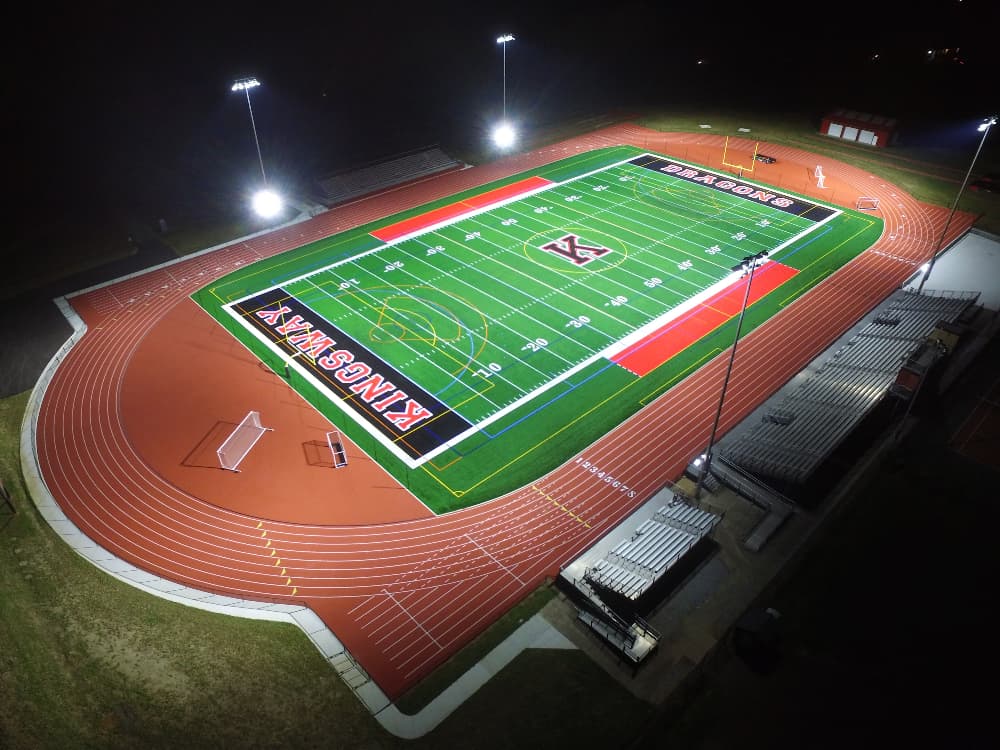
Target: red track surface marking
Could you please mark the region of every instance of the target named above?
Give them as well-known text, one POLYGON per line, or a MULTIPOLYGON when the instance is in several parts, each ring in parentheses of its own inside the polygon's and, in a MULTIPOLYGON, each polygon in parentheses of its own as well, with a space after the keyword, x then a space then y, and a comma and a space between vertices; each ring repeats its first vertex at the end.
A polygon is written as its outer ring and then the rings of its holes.
POLYGON ((396 482, 384 482, 384 469, 343 436, 348 460, 347 470, 334 470, 325 434, 334 427, 278 375, 266 367, 233 337, 227 343, 215 321, 190 298, 183 298, 170 308, 135 346, 121 384, 120 399, 123 423, 135 451, 158 469, 164 479, 194 497, 209 498, 219 506, 260 518, 278 518, 285 522, 346 525, 393 522, 432 516, 431 512, 396 482), (244 459, 239 473, 221 470, 215 450, 249 410, 259 411, 264 425, 274 431, 265 434, 244 459), (164 352, 171 352, 179 367, 164 361, 164 352), (150 405, 159 403, 170 404, 168 410, 150 405), (213 341, 213 347, 204 347, 205 340, 213 341))
MULTIPOLYGON (((41 402, 35 448, 42 478, 66 515, 96 544, 153 575, 200 590, 267 602, 303 602, 316 612, 391 699, 395 699, 483 631, 496 618, 582 552, 683 471, 690 457, 703 450, 711 427, 727 356, 718 356, 579 455, 627 484, 636 492, 630 498, 572 460, 528 486, 476 507, 442 516, 364 524, 290 522, 281 514, 295 503, 299 485, 291 481, 262 518, 256 511, 234 511, 231 497, 196 497, 167 476, 184 455, 156 452, 156 441, 138 437, 139 430, 166 430, 163 414, 143 419, 153 409, 189 419, 181 405, 192 397, 184 380, 174 394, 163 391, 136 416, 131 369, 134 359, 155 358, 146 343, 194 290, 242 264, 592 148, 628 143, 720 169, 722 140, 703 134, 664 134, 625 124, 484 166, 450 173, 326 212, 311 220, 70 299, 90 328, 58 366, 41 402)), ((756 177, 794 192, 851 206, 860 194, 879 198, 886 231, 874 247, 744 338, 735 359, 719 428, 721 436, 895 289, 930 257, 947 222, 949 210, 919 203, 895 187, 851 166, 823 159, 829 190, 818 192, 811 178, 816 156, 792 148, 767 145, 777 164, 763 165, 756 177)), ((271 410, 306 413, 298 397, 274 398, 274 375, 261 372, 253 399, 270 399, 268 413, 291 424, 295 418, 271 410)), ((191 359, 233 346, 228 333, 204 329, 186 344, 191 359)), ((964 234, 975 217, 959 211, 950 224, 942 247, 964 234)), ((224 355, 214 358, 212 368, 235 362, 222 383, 245 377, 246 363, 224 355)), ((267 471, 276 470, 265 452, 275 444, 267 435, 249 457, 267 471)), ((159 347, 162 368, 188 368, 172 346, 159 347)), ((371 502, 369 495, 330 493, 328 503, 371 502)), ((299 459, 300 474, 319 470, 299 459)), ((377 484, 396 485, 383 473, 377 484)))
POLYGON ((462 201, 444 206, 379 229, 369 233, 386 242, 418 231, 424 228, 452 219, 468 212, 494 204, 552 183, 548 180, 537 176, 529 178, 467 198, 462 201))
MULTIPOLYGON (((611 358, 616 363, 639 376, 644 376, 686 348, 740 313, 746 293, 746 281, 741 279, 679 318, 668 323, 611 358)), ((749 307, 796 275, 798 270, 777 262, 770 262, 755 273, 747 302, 749 307)))

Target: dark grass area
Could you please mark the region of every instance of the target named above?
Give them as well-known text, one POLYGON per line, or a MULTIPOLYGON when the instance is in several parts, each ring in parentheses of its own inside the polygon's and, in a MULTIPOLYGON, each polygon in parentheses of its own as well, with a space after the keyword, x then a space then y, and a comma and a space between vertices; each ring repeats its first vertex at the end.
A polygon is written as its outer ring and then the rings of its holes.
MULTIPOLYGON (((528 652, 519 657, 433 733, 416 741, 402 741, 386 732, 297 627, 209 613, 148 595, 98 570, 59 539, 31 504, 18 468, 17 441, 27 393, 0 400, 0 477, 11 494, 15 513, 0 505, 0 746, 6 750, 52 750, 70 748, 372 748, 531 747, 538 737, 553 745, 566 735, 581 742, 592 736, 608 747, 620 730, 613 717, 638 720, 648 715, 650 707, 629 695, 581 652, 528 652), (567 727, 562 720, 568 699, 589 709, 567 727)), ((399 707, 416 712, 554 596, 548 585, 536 591, 404 698, 399 707)))
POLYGON ((815 748, 927 746, 976 747, 992 738, 992 682, 1000 662, 992 614, 998 565, 995 540, 1000 514, 996 490, 1000 469, 973 462, 951 450, 947 442, 979 398, 995 380, 1000 363, 1000 339, 994 342, 946 396, 926 402, 922 421, 877 468, 870 481, 851 498, 783 585, 760 603, 780 610, 778 656, 772 672, 757 673, 727 647, 718 652, 686 699, 673 704, 644 738, 630 747, 642 747, 654 739, 663 747, 708 748, 732 747, 815 748))
POLYGON ((429 676, 409 690, 396 702, 396 706, 405 714, 414 714, 418 712, 507 637, 555 596, 557 592, 550 584, 546 584, 530 594, 465 648, 453 656, 429 676))
POLYGON ((620 748, 650 717, 652 710, 649 705, 637 700, 620 685, 612 680, 582 651, 529 650, 523 652, 505 668, 502 680, 491 680, 468 701, 469 714, 459 712, 446 719, 434 734, 417 743, 415 747, 484 749, 565 748, 620 748), (505 716, 505 722, 477 722, 471 717, 505 716), (560 679, 557 687, 549 678, 557 673, 560 679))
MULTIPOLYGON (((0 517, 0 748, 344 747, 348 748, 449 747, 826 747, 914 746, 977 747, 989 741, 990 678, 997 663, 989 612, 995 581, 996 473, 947 453, 941 445, 978 391, 971 378, 951 389, 967 403, 943 402, 942 415, 928 418, 929 443, 908 442, 827 536, 830 541, 809 555, 794 579, 768 602, 783 612, 779 669, 760 676, 729 656, 710 665, 708 681, 634 743, 629 742, 650 709, 620 693, 614 683, 578 653, 574 665, 549 652, 532 652, 517 660, 438 730, 417 743, 399 741, 384 732, 296 629, 211 615, 154 599, 106 576, 63 545, 34 510, 19 478, 16 438, 25 396, 0 401, 0 471, 18 512, 0 517)), ((1000 366, 996 345, 982 372, 987 384, 1000 366)), ((958 153, 952 169, 963 170, 969 154, 958 153)))

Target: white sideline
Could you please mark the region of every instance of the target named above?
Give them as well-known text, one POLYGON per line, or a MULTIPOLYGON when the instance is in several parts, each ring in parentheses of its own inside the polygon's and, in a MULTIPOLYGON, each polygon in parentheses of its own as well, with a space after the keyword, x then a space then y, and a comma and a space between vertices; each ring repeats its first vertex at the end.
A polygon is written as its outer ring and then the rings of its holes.
MULTIPOLYGON (((179 604, 230 616, 294 624, 308 637, 362 703, 388 732, 403 739, 418 738, 431 731, 519 653, 528 648, 576 649, 575 645, 537 613, 415 715, 403 714, 366 674, 364 684, 356 686, 346 679, 346 672, 357 672, 354 661, 336 636, 308 606, 263 602, 220 595, 185 586, 147 572, 118 557, 89 538, 65 515, 42 478, 37 456, 35 436, 41 402, 59 364, 86 332, 87 326, 63 296, 53 300, 73 328, 72 334, 48 362, 31 392, 21 425, 20 444, 21 467, 28 493, 42 517, 65 543, 100 570, 142 591, 179 604), (348 669, 340 668, 346 661, 348 669)), ((142 274, 130 274, 91 288, 109 285, 142 274)), ((188 260, 188 256, 161 265, 157 268, 188 260)))

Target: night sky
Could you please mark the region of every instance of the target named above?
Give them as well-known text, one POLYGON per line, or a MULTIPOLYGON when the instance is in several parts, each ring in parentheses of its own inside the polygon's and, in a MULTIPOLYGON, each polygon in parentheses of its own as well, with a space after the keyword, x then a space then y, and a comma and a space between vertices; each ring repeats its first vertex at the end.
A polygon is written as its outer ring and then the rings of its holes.
POLYGON ((85 3, 7 24, 2 74, 9 213, 21 233, 43 216, 95 216, 100 222, 128 212, 150 218, 185 207, 233 204, 260 174, 245 97, 228 89, 234 78, 253 75, 263 83, 250 93, 265 167, 271 182, 299 191, 319 174, 434 143, 458 148, 483 141, 502 104, 502 51, 495 38, 506 31, 516 35, 507 52, 507 109, 523 128, 608 109, 654 105, 680 109, 701 103, 747 105, 773 111, 846 105, 900 116, 902 109, 952 110, 956 93, 968 111, 1000 106, 995 82, 997 33, 990 2, 874 3, 862 13, 838 12, 820 24, 804 17, 805 6, 711 3, 678 6, 664 1, 457 3, 351 3, 271 5, 266 11, 177 4, 155 11, 85 3), (926 47, 960 46, 966 65, 931 71, 921 56, 926 47), (932 74, 936 81, 917 81, 912 71, 932 74))
MULTIPOLYGON (((263 85, 250 93, 264 162, 271 184, 302 193, 317 176, 434 143, 456 150, 482 143, 501 110, 502 56, 496 37, 508 32, 517 36, 507 50, 507 110, 523 129, 610 110, 752 108, 772 114, 798 110, 818 115, 840 105, 898 117, 903 124, 942 120, 926 130, 933 138, 960 132, 971 155, 978 137, 973 130, 956 127, 1000 110, 1000 2, 983 0, 734 3, 729 0, 578 0, 347 3, 271 3, 267 7, 174 3, 145 7, 146 3, 21 4, 5 18, 0 50, 0 126, 5 193, 0 275, 32 264, 43 267, 57 256, 44 245, 61 232, 126 232, 131 224, 240 207, 260 176, 245 96, 229 91, 234 79, 255 75, 263 85), (964 64, 927 63, 926 51, 957 46, 964 64)), ((6 350, 4 334, 39 325, 38 306, 7 305, 8 323, 0 332, 0 361, 18 365, 0 373, 13 381, 45 363, 66 335, 65 324, 53 307, 50 343, 40 337, 36 361, 27 359, 20 337, 6 350)), ((989 149, 1000 155, 1000 132, 992 133, 989 149)))

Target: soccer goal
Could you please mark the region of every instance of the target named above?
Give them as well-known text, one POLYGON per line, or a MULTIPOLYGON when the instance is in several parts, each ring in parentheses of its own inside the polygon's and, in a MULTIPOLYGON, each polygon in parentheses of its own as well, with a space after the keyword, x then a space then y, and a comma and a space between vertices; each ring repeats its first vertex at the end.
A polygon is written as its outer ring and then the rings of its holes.
POLYGON ((334 468, 341 468, 347 465, 347 459, 341 436, 337 429, 326 434, 328 446, 331 452, 334 468))
POLYGON ((259 412, 250 411, 216 451, 222 468, 237 472, 239 465, 263 434, 268 431, 272 431, 272 428, 266 428, 261 424, 259 412))
POLYGON ((874 197, 862 196, 857 199, 857 209, 861 211, 869 211, 878 210, 879 206, 879 199, 874 197))

